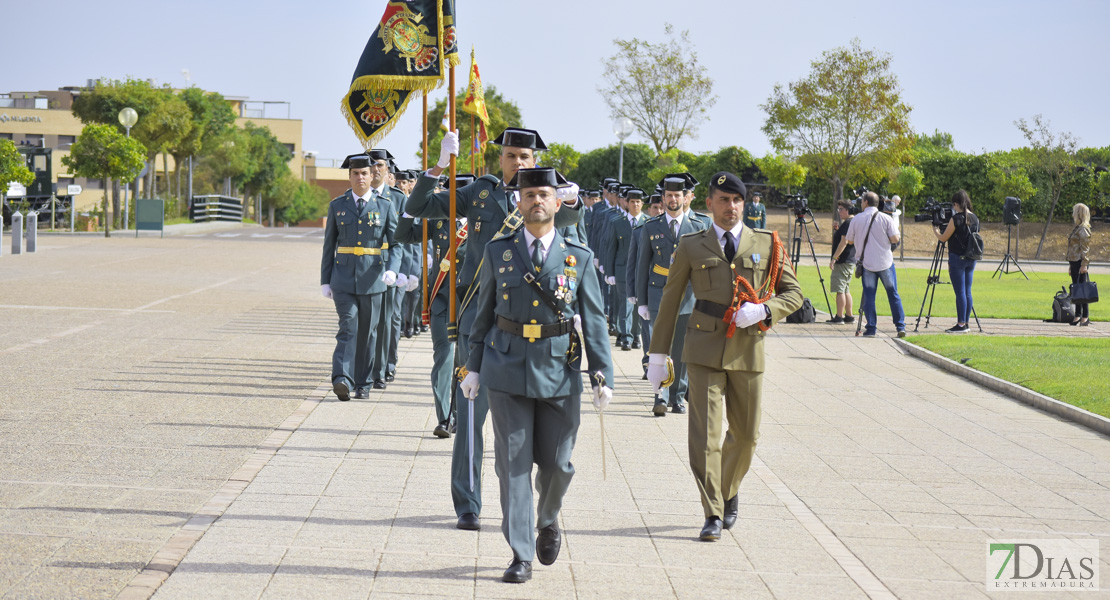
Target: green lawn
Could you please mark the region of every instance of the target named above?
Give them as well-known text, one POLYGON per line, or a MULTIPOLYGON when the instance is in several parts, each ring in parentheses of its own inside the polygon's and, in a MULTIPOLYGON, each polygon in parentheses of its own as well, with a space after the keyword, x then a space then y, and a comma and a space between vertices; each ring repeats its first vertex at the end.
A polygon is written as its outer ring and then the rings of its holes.
MULTIPOLYGON (((1040 320, 1050 318, 1053 295, 1071 282, 1067 273, 1033 273, 1027 267, 1028 281, 1017 272, 992 278, 993 271, 976 271, 972 289, 975 308, 979 318, 1033 319, 1040 320)), ((897 265, 898 287, 908 322, 921 312, 928 273, 926 269, 903 268, 897 265)), ((798 276, 806 295, 818 310, 827 310, 815 266, 799 264, 798 276)), ((955 317, 955 300, 951 285, 944 283, 935 286, 932 310, 932 317, 955 317)), ((879 315, 889 316, 890 312, 884 289, 880 283, 875 306, 879 315)), ((853 279, 851 290, 854 302, 854 310, 858 313, 862 296, 862 286, 859 279, 853 279)), ((1109 319, 1101 303, 1090 305, 1091 320, 1104 321, 1109 319)), ((820 268, 827 292, 831 275, 826 265, 820 268)), ((941 274, 941 282, 949 281, 946 267, 941 274)), ((835 297, 830 293, 829 302, 835 311, 835 297)))
POLYGON ((1045 395, 1103 416, 1110 417, 1110 378, 1106 374, 1107 358, 1110 354, 1110 339, 1100 338, 955 336, 942 335, 909 336, 907 340, 936 353, 988 374, 1023 386, 1045 395))

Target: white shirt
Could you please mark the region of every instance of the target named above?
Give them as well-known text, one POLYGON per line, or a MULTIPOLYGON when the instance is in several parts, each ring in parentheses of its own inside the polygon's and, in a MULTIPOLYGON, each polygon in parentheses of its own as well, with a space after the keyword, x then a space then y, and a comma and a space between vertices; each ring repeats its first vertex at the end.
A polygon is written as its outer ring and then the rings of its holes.
MULTIPOLYGON (((556 234, 556 230, 554 228, 539 239, 542 247, 541 253, 544 263, 546 261, 550 248, 556 234)), ((537 238, 533 236, 525 227, 524 232, 526 244, 528 248, 530 259, 534 242, 537 238)))
POLYGON ((676 217, 672 216, 668 213, 663 213, 666 214, 667 226, 671 231, 681 231, 682 223, 685 213, 680 213, 680 215, 676 217), (678 221, 677 229, 672 223, 675 221, 678 221))
POLYGON ((851 220, 844 238, 855 246, 857 259, 867 271, 880 272, 889 269, 893 264, 890 237, 898 235, 897 227, 893 219, 887 214, 878 212, 877 207, 866 207, 862 212, 851 220), (874 217, 874 226, 870 225, 874 217), (870 236, 866 235, 870 227, 870 236), (864 246, 865 236, 868 240, 864 246))
MULTIPOLYGON (((723 229, 714 222, 713 225, 714 231, 723 251, 726 243, 725 236, 726 230, 723 229)), ((743 228, 742 222, 739 222, 731 231, 733 235, 734 241, 738 249, 738 244, 741 232, 743 228)))

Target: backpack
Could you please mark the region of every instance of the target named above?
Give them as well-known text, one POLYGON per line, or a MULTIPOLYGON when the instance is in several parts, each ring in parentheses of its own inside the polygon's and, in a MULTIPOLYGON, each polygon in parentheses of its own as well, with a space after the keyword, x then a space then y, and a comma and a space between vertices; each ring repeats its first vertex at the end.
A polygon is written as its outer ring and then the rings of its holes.
POLYGON ((1067 290, 1062 287, 1060 292, 1055 293, 1052 305, 1052 317, 1051 322, 1062 323, 1071 323, 1075 317, 1075 307, 1067 290))
POLYGON ((966 249, 961 258, 965 260, 979 260, 983 257, 984 247, 984 243, 979 231, 979 223, 976 217, 975 229, 973 231, 970 225, 964 224, 968 231, 966 249))
POLYGON ((816 312, 809 298, 804 298, 801 308, 786 317, 786 322, 791 323, 811 323, 816 321, 816 312))

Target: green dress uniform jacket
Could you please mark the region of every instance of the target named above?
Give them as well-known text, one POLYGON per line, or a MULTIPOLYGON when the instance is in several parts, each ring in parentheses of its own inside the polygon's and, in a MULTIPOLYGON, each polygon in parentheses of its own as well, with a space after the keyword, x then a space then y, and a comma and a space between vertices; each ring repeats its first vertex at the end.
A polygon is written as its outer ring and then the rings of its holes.
POLYGON ((748 201, 745 205, 743 215, 743 222, 744 226, 756 229, 761 229, 765 228, 766 222, 766 211, 765 206, 762 202, 758 204, 748 201))
MULTIPOLYGON (((690 213, 684 215, 679 227, 679 237, 675 238, 669 225, 666 213, 645 221, 639 245, 639 256, 636 262, 637 266, 635 296, 639 305, 646 305, 652 313, 658 310, 663 294, 663 290, 668 280, 673 254, 682 236, 706 229, 702 220, 692 218, 690 213)), ((687 292, 680 304, 679 314, 690 314, 693 304, 693 295, 687 292)))
MULTIPOLYGON (((550 324, 559 321, 555 314, 521 272, 521 265, 532 268, 523 230, 511 236, 492 241, 486 246, 485 259, 491 268, 483 269, 477 304, 477 314, 471 331, 468 370, 481 373, 480 384, 493 390, 531 398, 550 398, 580 394, 582 390, 581 374, 568 367, 566 359, 570 338, 567 334, 546 338, 530 339, 498 328, 498 317, 525 324, 550 324)), ((593 269, 583 267, 592 263, 593 254, 587 247, 556 234, 542 269, 535 277, 542 287, 557 300, 569 320, 573 314, 581 315, 584 349, 591 371, 603 373, 608 386, 613 388, 613 370, 598 280, 593 269)))
POLYGON ((400 265, 402 253, 383 247, 391 241, 399 219, 398 213, 390 202, 380 199, 368 201, 363 211, 359 211, 353 193, 349 190, 342 195, 332 200, 329 206, 325 230, 320 283, 330 285, 333 290, 357 295, 383 293, 387 288, 381 280, 382 273, 389 270, 396 272, 400 265), (379 255, 361 255, 337 253, 337 247, 384 248, 379 255))

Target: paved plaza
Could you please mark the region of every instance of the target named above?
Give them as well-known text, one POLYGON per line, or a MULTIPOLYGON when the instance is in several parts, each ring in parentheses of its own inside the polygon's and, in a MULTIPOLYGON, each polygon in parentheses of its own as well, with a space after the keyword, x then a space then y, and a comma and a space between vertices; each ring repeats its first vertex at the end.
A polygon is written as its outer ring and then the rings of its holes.
MULTIPOLYGON (((778 324, 768 339, 761 433, 756 459, 739 492, 740 520, 716 544, 696 541, 704 517, 686 458, 686 415, 651 416, 651 385, 641 379, 640 352, 614 351, 617 389, 603 422, 586 401, 574 456, 575 475, 560 518, 565 544, 555 565, 536 566, 532 582, 517 586, 499 581, 511 555, 501 533, 491 427, 487 422, 481 532, 457 531, 448 488, 452 441, 434 438, 435 413, 429 393, 430 335, 402 339, 397 380, 365 400, 338 403, 327 382, 336 321, 332 303, 319 295, 320 242, 311 231, 243 229, 238 236, 149 237, 42 236, 37 254, 0 257, 0 548, 0 598, 328 598, 1006 598, 1013 593, 986 594, 987 540, 1110 539, 1110 438, 1003 396, 905 353, 882 329, 876 339, 856 338, 852 326, 778 324)), ((1084 329, 1045 324, 984 321, 989 334, 1107 335, 1104 322, 1084 329)), ((1110 544, 1101 545, 1102 589, 1109 589, 1110 544)), ((1110 597, 1105 592, 1070 594, 1080 598, 1110 597)))

